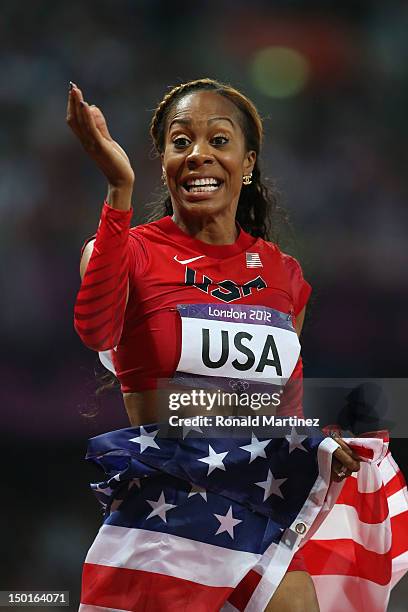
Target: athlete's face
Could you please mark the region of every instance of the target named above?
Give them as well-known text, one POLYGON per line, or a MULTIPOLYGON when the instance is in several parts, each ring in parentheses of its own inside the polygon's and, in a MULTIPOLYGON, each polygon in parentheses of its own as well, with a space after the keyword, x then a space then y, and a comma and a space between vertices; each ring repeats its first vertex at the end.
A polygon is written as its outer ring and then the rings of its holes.
POLYGON ((244 135, 240 123, 240 111, 226 98, 214 92, 204 91, 188 94, 171 109, 167 121, 164 153, 162 157, 162 163, 174 210, 193 215, 214 215, 227 212, 235 217, 243 176, 252 172, 256 158, 256 152, 246 150, 244 135))

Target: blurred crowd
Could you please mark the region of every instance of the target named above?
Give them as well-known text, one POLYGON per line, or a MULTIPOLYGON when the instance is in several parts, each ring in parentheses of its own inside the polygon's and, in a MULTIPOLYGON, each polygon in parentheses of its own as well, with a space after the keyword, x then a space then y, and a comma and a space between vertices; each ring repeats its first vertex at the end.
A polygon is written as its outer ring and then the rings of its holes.
MULTIPOLYGON (((65 110, 69 80, 81 86, 87 100, 104 110, 112 134, 130 155, 136 174, 134 224, 143 223, 160 187, 161 164, 154 157, 148 131, 152 111, 170 85, 206 75, 233 84, 252 98, 266 121, 262 167, 265 176, 276 180, 293 226, 292 239, 283 238, 283 246, 299 258, 314 291, 305 328, 303 346, 305 373, 310 376, 405 377, 405 344, 408 334, 407 305, 407 181, 406 162, 408 83, 408 4, 402 0, 387 3, 376 0, 347 3, 336 1, 207 0, 199 5, 181 0, 70 0, 40 0, 24 4, 3 0, 0 17, 1 66, 0 195, 0 245, 2 260, 1 358, 4 431, 22 439, 84 441, 89 433, 124 424, 123 408, 111 406, 91 423, 80 415, 93 402, 95 357, 81 345, 72 328, 72 309, 79 282, 79 253, 83 240, 94 232, 107 186, 65 124, 65 110), (254 65, 260 52, 268 47, 294 49, 307 65, 307 77, 297 93, 275 96, 254 77, 254 65)), ((266 65, 263 79, 274 78, 266 65)), ((21 490, 16 504, 21 508, 21 490)), ((58 547, 59 539, 49 539, 58 547)))

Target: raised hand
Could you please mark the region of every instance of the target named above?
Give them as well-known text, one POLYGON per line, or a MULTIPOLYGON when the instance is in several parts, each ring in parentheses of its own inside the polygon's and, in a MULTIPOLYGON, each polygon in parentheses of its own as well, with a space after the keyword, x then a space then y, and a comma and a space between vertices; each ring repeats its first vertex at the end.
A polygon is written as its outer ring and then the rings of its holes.
POLYGON ((118 199, 122 202, 116 208, 129 208, 134 179, 134 173, 127 155, 123 149, 110 135, 104 115, 98 107, 89 104, 84 100, 82 92, 75 84, 71 83, 69 92, 66 119, 68 124, 81 143, 87 153, 95 162, 108 180, 110 193, 121 191, 122 197, 118 199), (130 197, 123 197, 123 193, 130 197))

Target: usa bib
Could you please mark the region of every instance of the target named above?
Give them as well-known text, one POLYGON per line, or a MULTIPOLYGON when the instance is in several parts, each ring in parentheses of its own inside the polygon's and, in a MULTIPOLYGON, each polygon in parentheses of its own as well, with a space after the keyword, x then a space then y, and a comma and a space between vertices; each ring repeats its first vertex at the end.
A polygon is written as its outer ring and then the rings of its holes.
POLYGON ((274 309, 263 306, 241 305, 223 305, 211 304, 198 304, 178 305, 177 309, 181 317, 182 330, 181 356, 177 367, 177 373, 186 373, 199 376, 243 379, 273 384, 283 385, 292 374, 300 354, 300 344, 290 316, 274 309))

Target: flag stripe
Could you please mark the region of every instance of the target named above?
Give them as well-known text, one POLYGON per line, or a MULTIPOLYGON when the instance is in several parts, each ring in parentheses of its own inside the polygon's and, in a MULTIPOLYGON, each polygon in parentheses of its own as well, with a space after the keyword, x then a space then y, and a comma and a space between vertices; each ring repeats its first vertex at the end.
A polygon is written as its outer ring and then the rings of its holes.
POLYGON ((386 603, 388 599, 388 585, 385 586, 379 585, 364 579, 350 576, 311 576, 319 595, 319 604, 321 612, 359 612, 365 610, 369 612, 384 612, 386 609, 386 603))
POLYGON ((126 568, 112 567, 84 563, 82 599, 83 604, 109 607, 114 609, 149 612, 156 612, 161 609, 170 612, 196 612, 200 610, 218 610, 231 592, 233 588, 223 587, 211 587, 171 576, 126 568))
POLYGON ((354 507, 336 504, 331 511, 331 523, 323 522, 314 535, 314 539, 321 541, 322 540, 333 541, 333 535, 332 522, 337 525, 336 534, 336 539, 345 540, 349 538, 353 539, 355 543, 363 547, 368 551, 381 555, 387 552, 391 549, 392 537, 389 521, 385 521, 376 525, 374 530, 372 524, 361 522, 354 507))
POLYGON ((391 587, 395 586, 399 580, 403 577, 407 570, 408 564, 408 550, 402 554, 392 559, 392 570, 393 574, 392 576, 391 587))
POLYGON ((229 597, 228 602, 240 611, 244 610, 249 601, 251 597, 253 592, 260 581, 261 575, 257 572, 251 569, 246 575, 229 597))
POLYGON ((404 488, 390 496, 388 498, 390 517, 394 517, 405 511, 407 509, 408 501, 407 487, 404 488))
POLYGON ((392 555, 393 559, 404 553, 407 549, 408 531, 407 527, 408 523, 408 511, 405 511, 391 518, 391 522, 393 537, 392 551, 392 555))
POLYGON ((349 539, 336 539, 334 543, 332 540, 311 540, 307 542, 303 549, 307 570, 312 575, 322 574, 323 575, 334 574, 337 576, 342 575, 359 577, 376 583, 382 585, 388 584, 391 578, 391 551, 382 555, 371 551, 367 551, 364 547, 356 543, 349 539))
POLYGON ((134 528, 128 528, 106 524, 101 527, 99 535, 90 549, 86 558, 86 563, 93 564, 100 564, 138 570, 148 571, 181 578, 185 580, 194 580, 203 585, 218 587, 235 587, 243 576, 257 563, 262 555, 228 549, 170 534, 134 528))
POLYGON ((385 491, 388 497, 399 491, 405 487, 406 490, 404 475, 403 477, 403 475, 401 471, 397 471, 399 472, 385 485, 385 491))
POLYGON ((399 467, 395 462, 390 453, 388 453, 384 459, 380 462, 379 467, 384 485, 386 485, 391 482, 391 481, 396 475, 400 473, 399 467))
POLYGON ((370 492, 366 493, 358 490, 358 481, 354 478, 348 478, 337 500, 337 504, 343 504, 354 507, 360 520, 365 523, 375 524, 383 522, 389 514, 387 499, 385 494, 380 494, 378 490, 374 492, 370 492))

